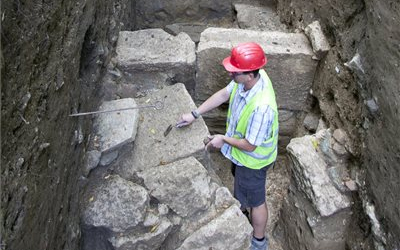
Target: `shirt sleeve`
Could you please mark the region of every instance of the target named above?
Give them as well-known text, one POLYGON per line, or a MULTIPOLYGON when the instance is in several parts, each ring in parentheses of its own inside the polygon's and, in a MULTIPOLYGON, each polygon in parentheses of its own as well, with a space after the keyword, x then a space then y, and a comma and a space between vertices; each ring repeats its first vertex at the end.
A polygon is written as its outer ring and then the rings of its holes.
POLYGON ((271 106, 266 105, 258 108, 251 114, 247 128, 246 134, 246 138, 249 143, 255 146, 259 146, 264 141, 271 136, 272 131, 272 127, 274 120, 275 116, 275 112, 269 107, 271 106))
POLYGON ((227 86, 226 88, 229 94, 231 94, 232 91, 234 87, 235 82, 232 80, 227 86))

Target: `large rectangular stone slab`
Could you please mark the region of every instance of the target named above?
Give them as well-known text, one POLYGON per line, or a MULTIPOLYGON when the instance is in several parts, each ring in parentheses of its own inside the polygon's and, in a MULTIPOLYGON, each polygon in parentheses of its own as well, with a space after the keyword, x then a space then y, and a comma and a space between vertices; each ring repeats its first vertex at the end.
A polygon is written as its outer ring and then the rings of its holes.
POLYGON ((193 91, 194 87, 195 61, 195 44, 186 33, 181 33, 176 36, 171 35, 161 29, 148 29, 131 32, 127 31, 120 32, 116 50, 117 54, 116 58, 118 67, 121 71, 126 82, 130 82, 140 85, 141 89, 161 88, 166 83, 184 82, 189 91, 193 91))
MULTIPOLYGON (((137 132, 139 111, 136 109, 131 109, 118 112, 113 112, 97 114, 93 124, 96 132, 96 136, 94 142, 96 149, 102 153, 103 155, 113 151, 117 150, 126 144, 134 141, 137 132)), ((131 98, 122 99, 104 102, 102 104, 99 108, 99 111, 105 111, 129 108, 136 108, 137 106, 135 100, 131 98)))
POLYGON ((132 173, 156 166, 163 165, 191 156, 195 156, 198 160, 203 161, 205 154, 203 140, 209 133, 204 121, 202 118, 197 119, 189 126, 181 128, 172 128, 168 135, 164 137, 164 133, 170 125, 174 126, 182 114, 190 111, 196 108, 194 103, 189 94, 182 83, 179 83, 151 93, 147 97, 141 98, 136 100, 139 105, 143 105, 153 103, 158 100, 163 102, 163 109, 159 110, 153 108, 140 110, 138 130, 133 148, 134 151, 129 160, 129 164, 124 164, 128 171, 132 173))
POLYGON ((240 43, 252 41, 259 43, 264 50, 268 59, 268 62, 265 68, 272 81, 277 97, 277 101, 279 108, 290 110, 307 110, 307 99, 314 77, 317 61, 311 59, 314 55, 308 39, 304 34, 296 33, 289 33, 266 31, 262 32, 256 31, 237 29, 207 28, 201 35, 197 51, 197 68, 196 87, 195 91, 196 101, 202 102, 219 89, 226 86, 230 79, 227 73, 221 63, 224 58, 230 55, 231 49, 240 43))

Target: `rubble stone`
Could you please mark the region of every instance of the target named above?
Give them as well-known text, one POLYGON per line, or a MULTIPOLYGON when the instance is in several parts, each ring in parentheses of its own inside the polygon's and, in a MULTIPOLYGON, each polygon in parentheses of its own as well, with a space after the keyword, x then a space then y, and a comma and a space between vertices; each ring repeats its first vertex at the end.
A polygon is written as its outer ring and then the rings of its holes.
POLYGON ((100 152, 96 150, 91 150, 93 151, 88 151, 85 155, 85 157, 83 165, 83 174, 86 178, 89 175, 90 171, 98 166, 100 160, 101 154, 100 152))

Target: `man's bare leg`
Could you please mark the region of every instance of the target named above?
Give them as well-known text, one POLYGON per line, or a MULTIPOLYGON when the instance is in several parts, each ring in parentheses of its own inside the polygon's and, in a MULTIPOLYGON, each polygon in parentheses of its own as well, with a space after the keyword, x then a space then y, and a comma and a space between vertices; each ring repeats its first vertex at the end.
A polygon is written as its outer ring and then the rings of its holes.
POLYGON ((265 231, 268 219, 268 209, 266 203, 264 202, 263 204, 257 207, 252 208, 251 213, 252 225, 254 230, 253 235, 256 238, 261 239, 266 236, 265 235, 265 231))

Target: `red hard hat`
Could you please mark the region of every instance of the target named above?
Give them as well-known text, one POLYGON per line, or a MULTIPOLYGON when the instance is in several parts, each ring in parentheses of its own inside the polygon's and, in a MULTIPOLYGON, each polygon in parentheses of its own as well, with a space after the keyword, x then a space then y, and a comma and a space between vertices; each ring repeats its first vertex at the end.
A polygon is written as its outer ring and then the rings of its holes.
POLYGON ((245 43, 240 44, 232 49, 231 55, 223 60, 223 65, 227 71, 232 72, 240 72, 251 71, 262 68, 267 63, 267 59, 262 48, 258 44, 253 42, 245 43))

